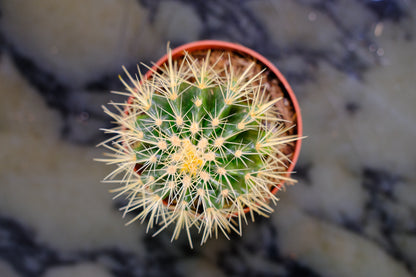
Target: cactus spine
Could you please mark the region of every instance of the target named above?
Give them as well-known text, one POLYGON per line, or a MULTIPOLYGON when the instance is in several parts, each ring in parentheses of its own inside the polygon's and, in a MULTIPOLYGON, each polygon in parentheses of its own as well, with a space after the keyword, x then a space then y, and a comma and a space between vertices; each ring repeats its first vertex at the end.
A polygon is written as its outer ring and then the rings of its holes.
POLYGON ((140 211, 130 222, 147 220, 147 230, 155 225, 160 227, 156 234, 170 225, 174 226, 172 240, 178 237, 182 229, 186 230, 189 241, 192 248, 191 227, 195 226, 202 234, 201 244, 220 231, 228 238, 228 232, 235 231, 241 235, 243 222, 247 223, 245 209, 266 216, 273 211, 268 202, 278 200, 270 191, 282 181, 294 181, 286 176, 286 169, 289 158, 281 151, 283 146, 299 138, 295 135, 287 135, 288 129, 280 118, 275 103, 282 99, 270 99, 261 78, 261 72, 252 75, 251 70, 255 63, 248 64, 245 69, 235 72, 230 57, 221 72, 214 70, 215 63, 228 57, 224 55, 213 63, 209 53, 202 59, 196 59, 186 52, 183 59, 174 61, 168 48, 168 61, 156 70, 152 69, 152 77, 144 79, 139 70, 139 76, 132 77, 125 69, 128 81, 121 79, 128 92, 118 92, 131 98, 127 103, 110 103, 118 110, 114 112, 104 107, 105 112, 113 118, 119 126, 103 130, 114 135, 111 139, 100 144, 109 150, 108 157, 98 160, 119 166, 106 177, 103 181, 120 183, 116 196, 126 195, 127 203, 123 209, 125 214, 134 210, 140 211))

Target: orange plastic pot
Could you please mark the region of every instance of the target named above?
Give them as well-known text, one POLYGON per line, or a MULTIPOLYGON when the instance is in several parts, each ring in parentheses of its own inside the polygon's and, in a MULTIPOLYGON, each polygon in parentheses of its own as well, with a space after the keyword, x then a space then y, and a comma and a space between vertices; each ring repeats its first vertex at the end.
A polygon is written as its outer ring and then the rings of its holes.
MULTIPOLYGON (((213 49, 214 50, 219 50, 230 51, 243 54, 243 55, 250 56, 272 72, 281 84, 283 85, 285 97, 290 101, 296 115, 295 124, 295 133, 299 139, 295 141, 294 151, 292 157, 291 162, 288 167, 285 177, 289 177, 294 168, 299 156, 301 148, 302 128, 302 122, 301 111, 298 102, 294 93, 288 82, 282 74, 270 61, 260 54, 253 50, 238 44, 223 41, 211 40, 202 40, 185 44, 174 49, 171 52, 173 60, 184 56, 186 52, 191 53, 197 51, 213 49)), ((155 71, 168 61, 168 55, 166 54, 153 65, 152 69, 155 71)), ((284 186, 284 181, 283 181, 271 190, 272 194, 276 194, 280 187, 284 186)), ((144 76, 145 79, 150 78, 153 73, 150 69, 144 76)), ((243 211, 248 212, 248 207, 243 211)), ((130 97, 129 102, 132 101, 130 97)))

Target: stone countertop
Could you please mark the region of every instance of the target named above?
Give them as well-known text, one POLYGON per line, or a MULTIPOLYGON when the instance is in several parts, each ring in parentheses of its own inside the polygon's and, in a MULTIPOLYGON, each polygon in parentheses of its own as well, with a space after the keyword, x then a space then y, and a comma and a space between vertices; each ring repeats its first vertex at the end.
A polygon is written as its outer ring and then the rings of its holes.
POLYGON ((317 276, 416 276, 416 129, 416 102, 415 83, 416 61, 416 2, 408 0, 296 0, 187 1, 183 0, 75 0, 40 0, 36 1, 2 0, 0 7, 0 113, 0 276, 317 276), (219 39, 240 43, 259 52, 271 60, 287 78, 300 102, 306 138, 294 176, 299 182, 279 194, 279 202, 270 218, 257 217, 244 228, 242 237, 235 235, 229 240, 221 236, 194 250, 189 249, 185 237, 171 243, 168 231, 153 238, 139 222, 128 226, 119 211, 120 202, 111 200, 110 187, 99 182, 109 172, 107 167, 93 161, 102 152, 94 146, 105 138, 98 129, 110 123, 100 107, 116 97, 108 91, 124 89, 117 78, 123 64, 132 71, 139 62, 151 63, 164 54, 168 40, 172 47, 199 39, 219 39))

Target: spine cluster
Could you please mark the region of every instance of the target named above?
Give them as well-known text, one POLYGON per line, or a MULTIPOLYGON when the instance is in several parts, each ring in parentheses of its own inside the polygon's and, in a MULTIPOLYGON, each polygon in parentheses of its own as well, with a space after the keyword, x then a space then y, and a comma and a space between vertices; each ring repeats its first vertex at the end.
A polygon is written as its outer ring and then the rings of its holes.
MULTIPOLYGON (((283 181, 291 181, 286 177, 286 170, 289 159, 282 151, 282 147, 299 138, 287 135, 288 130, 280 116, 275 104, 282 99, 270 99, 266 92, 266 86, 262 84, 261 73, 251 74, 254 63, 247 65, 245 69, 235 72, 230 58, 220 73, 213 68, 218 61, 212 62, 209 53, 202 59, 197 59, 188 54, 178 61, 173 61, 168 49, 168 61, 161 67, 152 70, 151 78, 144 79, 139 70, 138 76, 133 77, 126 71, 128 82, 121 79, 128 92, 117 92, 129 96, 129 101, 124 103, 111 103, 116 111, 104 107, 105 112, 115 120, 117 128, 104 130, 114 136, 101 144, 109 150, 106 158, 99 160, 117 166, 103 181, 120 183, 120 187, 114 190, 118 196, 125 195, 127 202, 123 209, 125 214, 134 210, 140 211, 131 221, 147 221, 148 230, 158 224, 159 228, 155 235, 169 226, 174 226, 172 239, 176 239, 185 228, 191 247, 192 241, 190 229, 194 226, 202 233, 201 245, 210 237, 217 236, 219 229, 226 237, 231 230, 241 234, 242 223, 247 221, 246 210, 266 216, 273 211, 268 202, 277 200, 270 190, 283 181)), ((224 55, 219 59, 228 59, 224 55)))

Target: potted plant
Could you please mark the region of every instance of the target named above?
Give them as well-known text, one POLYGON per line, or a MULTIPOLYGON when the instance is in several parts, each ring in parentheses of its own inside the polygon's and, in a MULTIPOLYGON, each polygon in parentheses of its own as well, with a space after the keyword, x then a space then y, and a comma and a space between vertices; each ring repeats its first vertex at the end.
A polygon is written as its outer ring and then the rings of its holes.
POLYGON ((290 176, 299 154, 302 134, 302 124, 300 110, 295 95, 282 74, 265 58, 252 50, 237 44, 218 41, 198 41, 170 50, 143 76, 140 72, 133 78, 125 69, 128 81, 121 80, 128 91, 120 93, 129 97, 127 102, 110 104, 116 108, 116 112, 104 107, 105 112, 115 120, 117 127, 103 130, 115 136, 101 144, 109 150, 108 158, 99 160, 111 164, 116 164, 117 168, 106 177, 103 181, 120 183, 120 187, 112 191, 125 196, 127 201, 123 209, 125 214, 134 210, 140 211, 130 222, 147 220, 147 230, 157 224, 160 228, 155 235, 170 225, 174 226, 172 240, 177 239, 182 229, 186 230, 190 245, 192 247, 191 229, 194 225, 202 234, 201 244, 220 231, 228 238, 228 233, 234 231, 241 235, 243 222, 247 223, 247 212, 253 217, 253 212, 265 216, 273 211, 269 203, 277 200, 275 194, 285 183, 294 183, 290 176))

